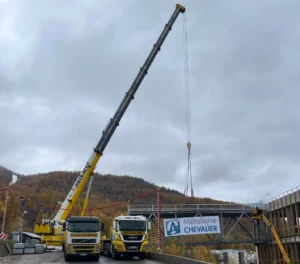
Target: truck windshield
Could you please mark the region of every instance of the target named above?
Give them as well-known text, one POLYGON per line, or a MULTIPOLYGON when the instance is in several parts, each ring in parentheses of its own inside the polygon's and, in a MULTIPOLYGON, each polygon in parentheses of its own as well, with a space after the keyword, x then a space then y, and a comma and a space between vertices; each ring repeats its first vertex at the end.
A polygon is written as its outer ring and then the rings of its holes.
POLYGON ((68 229, 71 232, 99 232, 100 230, 99 223, 97 222, 69 222, 68 229))
POLYGON ((122 231, 145 231, 146 229, 146 221, 132 221, 123 220, 119 221, 119 230, 122 231))

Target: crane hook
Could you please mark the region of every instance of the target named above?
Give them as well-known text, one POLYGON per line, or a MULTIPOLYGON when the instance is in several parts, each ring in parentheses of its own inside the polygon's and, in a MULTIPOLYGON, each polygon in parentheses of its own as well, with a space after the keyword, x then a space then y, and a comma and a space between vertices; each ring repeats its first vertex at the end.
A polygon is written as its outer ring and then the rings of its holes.
POLYGON ((190 151, 191 148, 191 144, 190 141, 188 141, 187 146, 187 147, 190 151))

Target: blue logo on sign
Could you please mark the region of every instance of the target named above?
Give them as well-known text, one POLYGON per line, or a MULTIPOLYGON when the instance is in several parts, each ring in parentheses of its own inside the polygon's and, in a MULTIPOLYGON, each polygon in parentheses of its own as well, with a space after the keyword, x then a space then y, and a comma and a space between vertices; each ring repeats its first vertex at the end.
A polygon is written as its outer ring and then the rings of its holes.
POLYGON ((180 234, 180 221, 176 219, 174 219, 166 221, 166 227, 167 235, 171 235, 180 234))

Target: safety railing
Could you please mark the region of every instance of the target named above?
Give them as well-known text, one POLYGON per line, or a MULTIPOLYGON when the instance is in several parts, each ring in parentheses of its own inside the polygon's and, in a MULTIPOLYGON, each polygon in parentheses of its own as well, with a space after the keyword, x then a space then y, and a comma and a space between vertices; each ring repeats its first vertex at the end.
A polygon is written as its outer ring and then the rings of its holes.
MULTIPOLYGON (((259 203, 255 204, 161 204, 161 211, 164 212, 189 212, 202 211, 229 211, 251 211, 257 206, 262 209, 265 209, 265 204, 259 203)), ((128 205, 128 211, 129 213, 140 212, 146 212, 150 213, 158 211, 157 210, 157 205, 153 204, 140 204, 138 205, 128 205)))
POLYGON ((299 190, 300 190, 300 185, 298 186, 297 186, 284 192, 266 200, 265 203, 267 204, 273 201, 286 196, 295 192, 299 190))

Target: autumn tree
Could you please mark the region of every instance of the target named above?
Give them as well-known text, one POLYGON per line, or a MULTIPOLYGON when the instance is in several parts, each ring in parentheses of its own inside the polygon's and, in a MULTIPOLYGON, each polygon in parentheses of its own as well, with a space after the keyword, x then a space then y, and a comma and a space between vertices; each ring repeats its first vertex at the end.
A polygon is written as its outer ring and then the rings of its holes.
POLYGON ((44 215, 43 210, 40 210, 37 216, 35 223, 42 223, 43 215, 44 215))
POLYGON ((22 215, 23 217, 23 212, 20 200, 14 197, 16 196, 10 194, 7 206, 6 223, 5 232, 8 233, 12 232, 17 230, 19 226, 22 215))
POLYGON ((192 254, 193 258, 194 258, 201 261, 212 263, 217 263, 215 258, 213 254, 211 252, 209 248, 204 246, 198 246, 192 249, 192 254))

